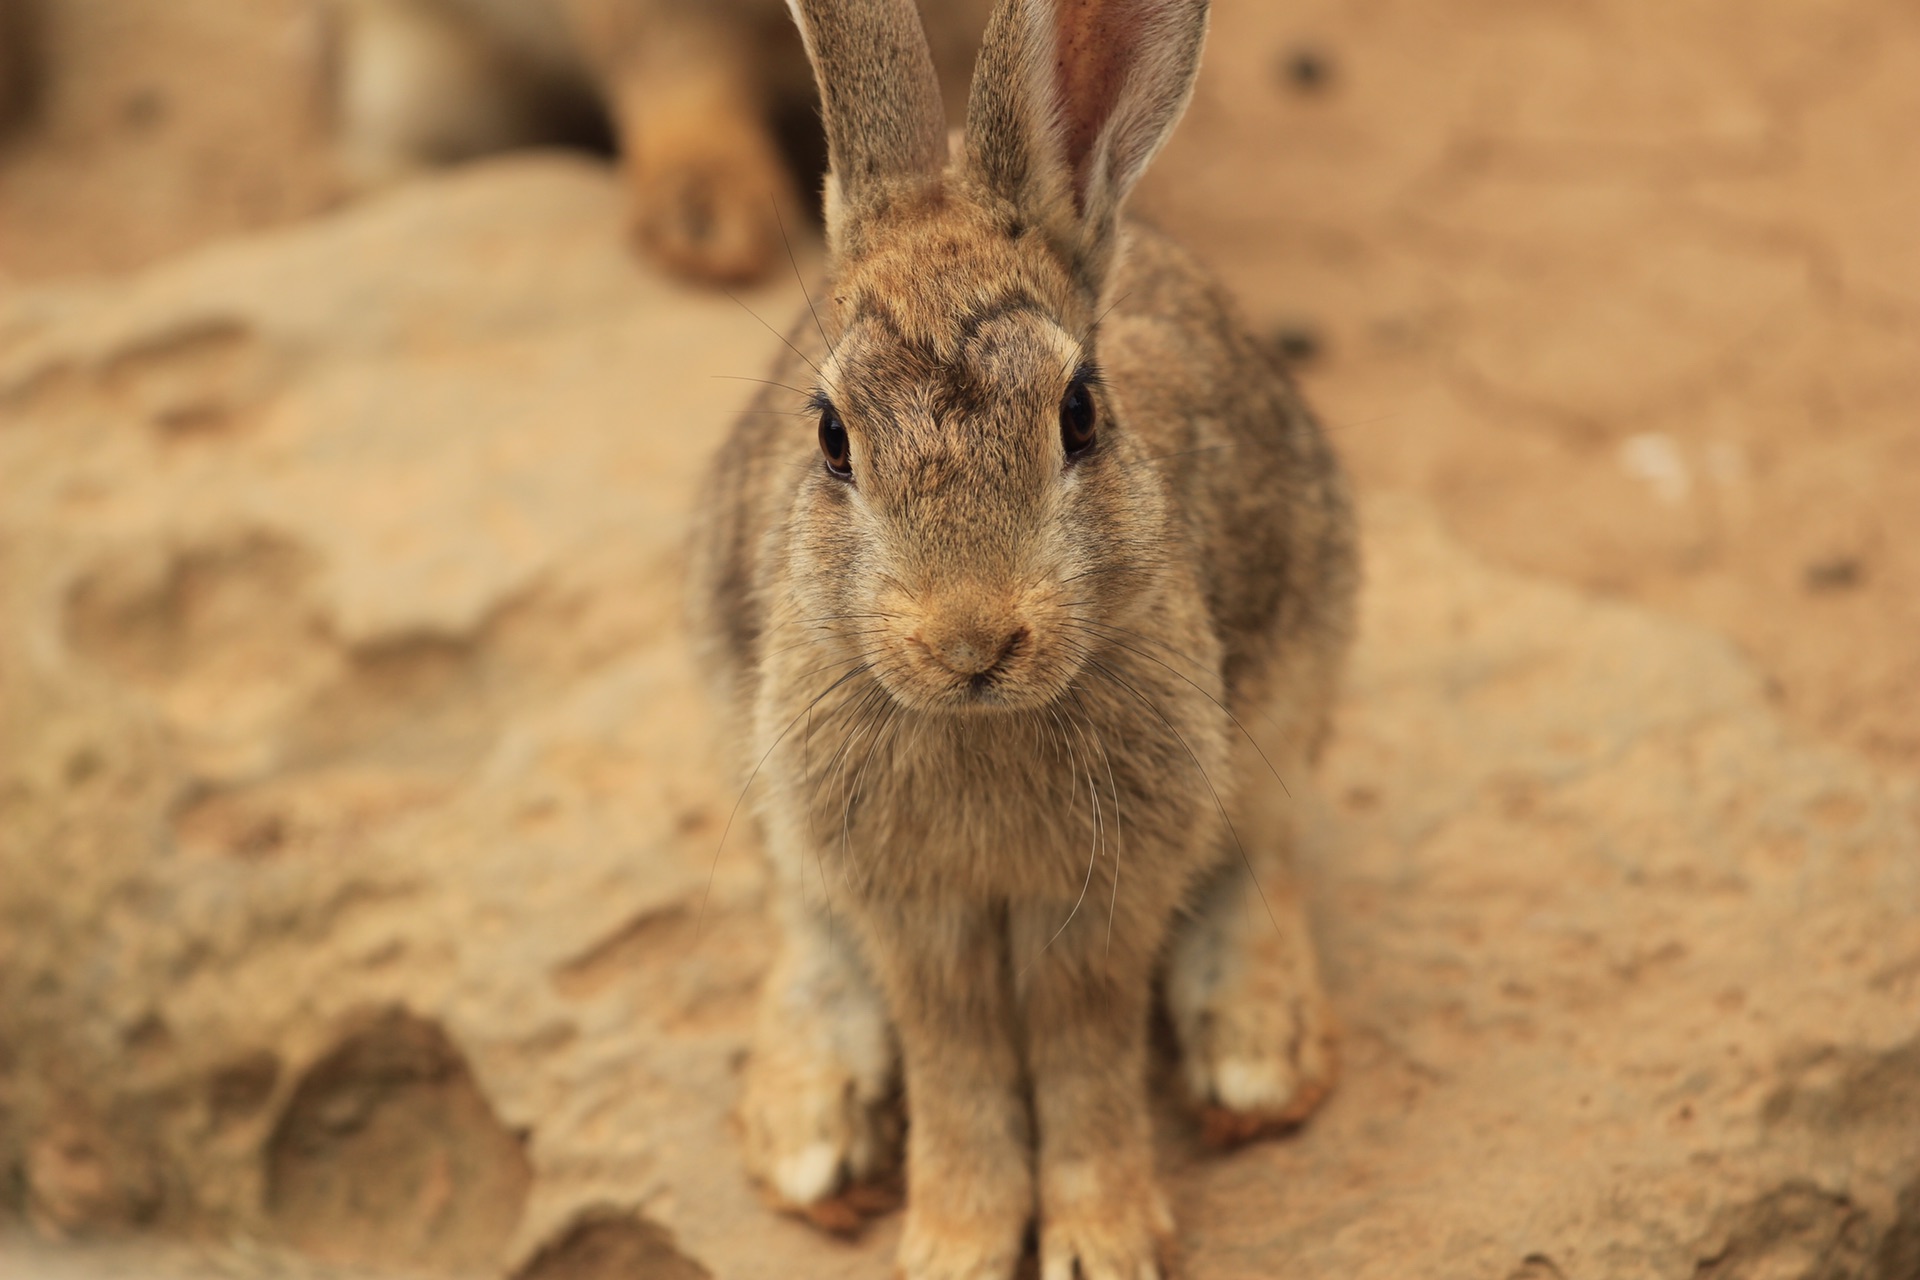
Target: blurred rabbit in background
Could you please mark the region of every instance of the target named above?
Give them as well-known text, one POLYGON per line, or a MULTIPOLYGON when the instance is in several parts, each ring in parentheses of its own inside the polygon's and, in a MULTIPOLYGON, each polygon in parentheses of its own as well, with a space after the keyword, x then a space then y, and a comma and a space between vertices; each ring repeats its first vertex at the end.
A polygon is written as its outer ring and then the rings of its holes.
MULTIPOLYGON (((419 168, 517 146, 592 137, 603 112, 610 118, 629 192, 631 233, 637 249, 677 274, 720 284, 760 278, 782 257, 781 230, 813 215, 812 187, 824 165, 811 73, 782 0, 335 0, 335 101, 343 160, 354 182, 372 186, 419 168)), ((982 0, 920 0, 938 65, 960 103, 985 15, 982 0)))
POLYGON ((31 24, 34 16, 26 0, 0 0, 0 138, 24 117, 29 107, 34 85, 34 70, 29 55, 32 36, 31 24))

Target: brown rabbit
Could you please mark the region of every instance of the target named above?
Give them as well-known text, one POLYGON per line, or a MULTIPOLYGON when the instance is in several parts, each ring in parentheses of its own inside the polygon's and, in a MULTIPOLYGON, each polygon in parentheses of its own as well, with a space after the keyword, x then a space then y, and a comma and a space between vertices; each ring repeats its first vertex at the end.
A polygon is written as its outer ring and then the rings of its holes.
MULTIPOLYGON (((812 119, 812 88, 803 54, 781 0, 333 0, 338 64, 334 92, 343 157, 351 178, 371 185, 423 164, 589 134, 600 106, 613 121, 629 193, 632 236, 637 247, 671 270, 698 279, 724 282, 753 279, 784 259, 781 219, 799 222, 797 188, 776 134, 782 119, 812 119)), ((983 0, 926 0, 948 74, 960 77, 984 19, 983 0)))
POLYGON ((1133 1280, 1162 1274, 1173 1225, 1156 1181, 1145 1089, 1151 990, 1160 975, 1190 1090, 1216 1138, 1238 1138, 1306 1116, 1333 1082, 1332 1029, 1300 903, 1287 878, 1288 798, 1242 725, 1278 738, 1272 761, 1293 787, 1324 735, 1351 622, 1356 569, 1353 523, 1338 465, 1311 417, 1219 289, 1178 248, 1120 217, 1123 202, 1190 97, 1207 20, 1207 0, 998 0, 966 107, 965 149, 951 160, 927 44, 910 0, 792 0, 826 103, 830 280, 763 395, 721 449, 695 549, 696 606, 742 740, 739 759, 775 868, 785 945, 767 981, 741 1110, 749 1165, 785 1205, 833 1221, 838 1197, 889 1165, 889 1097, 904 1064, 909 1205, 899 1264, 910 1279, 1011 1277, 1035 1214, 1045 1280, 1133 1280))

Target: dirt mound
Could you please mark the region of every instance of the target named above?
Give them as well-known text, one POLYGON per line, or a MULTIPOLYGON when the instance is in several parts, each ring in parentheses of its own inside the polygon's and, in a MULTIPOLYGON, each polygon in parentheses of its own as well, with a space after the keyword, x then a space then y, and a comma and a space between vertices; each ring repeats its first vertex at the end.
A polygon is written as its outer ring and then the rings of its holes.
POLYGON ((500 1124, 456 1048, 436 1025, 395 1009, 370 1019, 309 1068, 287 1101, 266 1146, 265 1214, 276 1235, 321 1260, 460 1269, 492 1261, 510 1238, 523 1211, 532 1173, 519 1140, 500 1124))
POLYGON ((601 1213, 589 1215, 554 1242, 544 1247, 514 1276, 514 1280, 629 1280, 640 1276, 648 1280, 710 1280, 710 1273, 680 1253, 661 1229, 644 1220, 625 1215, 601 1213))

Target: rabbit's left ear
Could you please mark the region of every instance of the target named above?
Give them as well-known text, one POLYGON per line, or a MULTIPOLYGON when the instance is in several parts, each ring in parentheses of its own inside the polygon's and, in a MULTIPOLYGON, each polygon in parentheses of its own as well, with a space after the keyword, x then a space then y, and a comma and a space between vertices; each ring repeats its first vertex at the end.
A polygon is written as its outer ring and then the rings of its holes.
POLYGON ((1104 276, 1120 206, 1182 114, 1193 90, 1208 20, 1209 0, 997 0, 986 32, 969 99, 967 118, 968 164, 975 175, 1056 236, 1064 238, 1079 268, 1096 284, 1104 276))
POLYGON ((872 192, 895 179, 934 175, 944 166, 947 155, 946 126, 939 86, 922 23, 913 0, 788 0, 814 69, 820 92, 829 156, 825 214, 830 238, 838 242, 842 225, 872 192))

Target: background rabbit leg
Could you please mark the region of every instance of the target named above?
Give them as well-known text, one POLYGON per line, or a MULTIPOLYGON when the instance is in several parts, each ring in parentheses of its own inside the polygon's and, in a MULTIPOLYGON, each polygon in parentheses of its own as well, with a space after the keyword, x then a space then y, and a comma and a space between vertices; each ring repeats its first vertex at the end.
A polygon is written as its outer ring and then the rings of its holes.
POLYGON ((1013 1274, 1032 1212, 1030 1127, 1022 1080, 1011 988, 1006 968, 1003 912, 983 906, 918 901, 875 908, 866 914, 876 967, 896 1016, 905 1067, 908 1110, 908 1212, 898 1261, 905 1280, 1008 1280, 1013 1274))
POLYGON ((1071 903, 1028 904, 1014 908, 1010 945, 1025 1018, 1037 1137, 1042 1280, 1149 1280, 1162 1275, 1173 1230, 1172 1216, 1155 1181, 1151 1124, 1146 1104, 1146 1045, 1152 962, 1165 926, 1164 915, 1150 906, 1151 894, 1122 895, 1111 920, 1098 891, 1105 874, 1090 877, 1089 894, 1076 911, 1071 903))
POLYGON ((781 45, 790 45, 788 61, 799 61, 798 38, 781 5, 707 0, 569 0, 570 10, 596 52, 620 144, 630 203, 630 229, 639 247, 670 269, 693 278, 722 282, 753 280, 784 258, 781 219, 790 231, 805 224, 804 209, 773 132, 775 59, 781 45))
POLYGON ((892 1170, 898 1157, 899 1115, 895 1100, 897 1054, 882 997, 872 982, 844 917, 830 921, 803 900, 797 886, 783 886, 780 907, 783 930, 782 947, 763 985, 754 1042, 740 1108, 749 1168, 787 1206, 834 1230, 850 1229, 859 1222, 858 1187, 892 1170))
POLYGON ((35 0, 0 0, 0 137, 29 114, 41 74, 38 57, 35 0))
MULTIPOLYGON (((1250 744, 1243 741, 1235 753, 1241 794, 1217 869, 1192 897, 1193 913, 1176 924, 1164 977, 1167 1004, 1182 1050, 1182 1071, 1192 1100, 1201 1110, 1210 1140, 1228 1143, 1301 1122, 1324 1100, 1337 1075, 1336 1031, 1322 987, 1315 948, 1292 866, 1294 803, 1250 744)), ((1297 796, 1307 785, 1307 769, 1294 757, 1275 757, 1274 764, 1297 796)))

